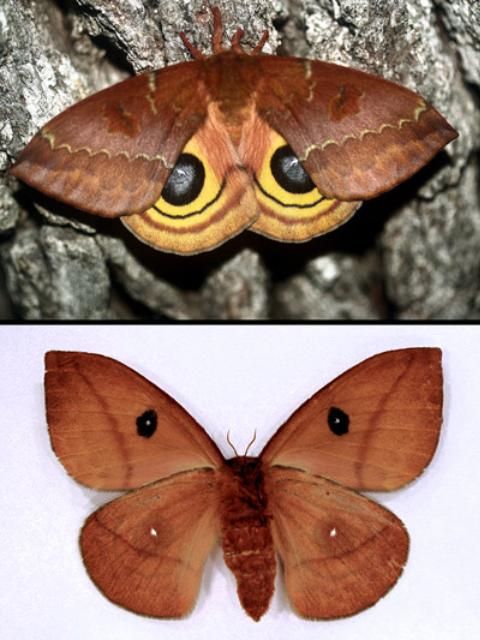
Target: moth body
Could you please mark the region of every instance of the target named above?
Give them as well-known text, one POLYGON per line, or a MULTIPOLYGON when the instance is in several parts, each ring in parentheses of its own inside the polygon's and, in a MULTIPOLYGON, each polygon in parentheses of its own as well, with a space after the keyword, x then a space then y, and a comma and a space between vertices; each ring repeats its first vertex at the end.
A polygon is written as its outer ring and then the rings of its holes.
POLYGON ((240 456, 227 460, 221 472, 220 492, 221 496, 221 538, 225 561, 230 570, 234 573, 237 583, 238 596, 246 612, 257 622, 266 611, 274 590, 274 581, 276 564, 274 547, 270 527, 270 519, 267 509, 268 505, 261 460, 253 457, 240 456))

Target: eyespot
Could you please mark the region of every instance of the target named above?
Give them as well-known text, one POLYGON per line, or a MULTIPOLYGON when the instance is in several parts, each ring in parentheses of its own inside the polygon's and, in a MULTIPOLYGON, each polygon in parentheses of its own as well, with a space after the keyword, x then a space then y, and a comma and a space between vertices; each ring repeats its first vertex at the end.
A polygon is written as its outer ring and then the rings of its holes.
POLYGON ((214 170, 209 160, 208 155, 200 144, 193 137, 187 144, 179 157, 164 186, 160 197, 148 211, 153 221, 161 221, 163 217, 181 224, 188 219, 201 214, 210 210, 220 198, 224 187, 224 183, 214 170))
POLYGON ((172 205, 179 206, 188 204, 195 200, 199 195, 204 185, 205 179, 205 170, 201 161, 195 156, 189 153, 182 153, 178 159, 164 187, 161 195, 166 202, 172 205))
POLYGON ((254 177, 257 190, 257 197, 260 203, 264 203, 278 213, 283 214, 287 208, 290 216, 308 217, 321 211, 324 206, 324 201, 328 202, 318 190, 296 155, 285 139, 278 134, 271 131, 269 145, 262 160, 261 164, 254 177))
POLYGON ((300 194, 307 193, 315 189, 315 185, 303 167, 299 159, 288 144, 278 148, 271 157, 270 164, 271 170, 274 177, 278 184, 284 189, 290 193, 300 194))
POLYGON ((157 428, 157 414, 155 410, 149 409, 144 412, 144 413, 137 417, 136 422, 137 430, 137 434, 142 437, 149 438, 154 434, 157 428))
POLYGON ((343 411, 337 407, 332 407, 329 409, 327 421, 330 429, 336 436, 341 436, 347 433, 349 429, 349 425, 350 419, 348 415, 343 411))

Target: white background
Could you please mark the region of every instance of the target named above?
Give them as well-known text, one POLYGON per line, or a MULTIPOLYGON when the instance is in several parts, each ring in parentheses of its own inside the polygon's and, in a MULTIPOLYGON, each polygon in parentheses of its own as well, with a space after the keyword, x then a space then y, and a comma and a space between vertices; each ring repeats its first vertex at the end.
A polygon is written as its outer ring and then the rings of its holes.
POLYGON ((472 326, 220 326, 0 326, 0 475, 0 636, 3 640, 84 639, 118 640, 227 638, 231 640, 310 638, 330 640, 360 638, 371 640, 415 639, 455 640, 480 637, 480 328, 472 326), (112 356, 131 366, 173 395, 202 423, 227 457, 232 455, 225 438, 228 428, 238 451, 243 451, 256 428, 258 437, 250 453, 256 455, 275 430, 304 399, 350 366, 377 352, 407 346, 440 346, 444 353, 445 395, 444 424, 439 449, 425 473, 409 487, 391 494, 377 494, 378 499, 405 522, 411 537, 411 551, 405 572, 391 592, 370 609, 351 618, 326 623, 301 620, 290 609, 279 577, 270 609, 258 624, 247 618, 237 599, 234 578, 225 566, 219 549, 208 562, 196 607, 188 618, 176 622, 148 619, 129 613, 107 601, 91 582, 84 570, 76 540, 84 518, 112 496, 80 487, 67 474, 50 449, 43 407, 43 354, 50 349, 83 350, 112 356))

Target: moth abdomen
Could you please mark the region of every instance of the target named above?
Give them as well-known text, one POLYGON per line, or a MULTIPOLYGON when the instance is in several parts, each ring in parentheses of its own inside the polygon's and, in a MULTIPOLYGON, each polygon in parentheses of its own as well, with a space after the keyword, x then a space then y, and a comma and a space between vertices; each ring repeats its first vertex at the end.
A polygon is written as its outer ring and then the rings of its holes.
POLYGON ((238 595, 243 607, 254 620, 258 621, 267 609, 274 590, 274 580, 276 567, 274 546, 270 528, 270 519, 267 512, 267 501, 264 489, 263 474, 260 461, 255 458, 239 457, 228 460, 221 474, 221 536, 225 562, 236 578, 238 595))

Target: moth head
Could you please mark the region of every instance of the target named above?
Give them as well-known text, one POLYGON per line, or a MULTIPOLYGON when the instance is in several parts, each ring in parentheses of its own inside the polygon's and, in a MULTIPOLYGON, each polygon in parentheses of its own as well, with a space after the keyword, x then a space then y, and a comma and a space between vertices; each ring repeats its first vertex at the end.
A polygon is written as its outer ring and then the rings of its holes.
POLYGON ((248 452, 252 444, 255 442, 256 438, 256 429, 251 440, 248 444, 243 455, 239 455, 239 454, 236 449, 230 438, 230 431, 227 431, 227 435, 226 438, 228 443, 232 449, 234 453, 236 458, 243 460, 247 460, 252 458, 248 458, 248 452))
MULTIPOLYGON (((212 51, 214 55, 221 54, 230 51, 222 46, 223 34, 223 26, 220 8, 215 6, 210 6, 213 18, 212 51)), ((268 39, 269 35, 269 31, 264 31, 258 43, 252 48, 250 52, 244 50, 241 44, 242 39, 244 35, 244 29, 238 28, 231 39, 231 50, 236 53, 245 54, 256 55, 261 53, 264 46, 268 39)), ((188 50, 194 59, 204 59, 205 55, 196 47, 192 43, 187 37, 184 32, 180 32, 180 37, 188 50)))

